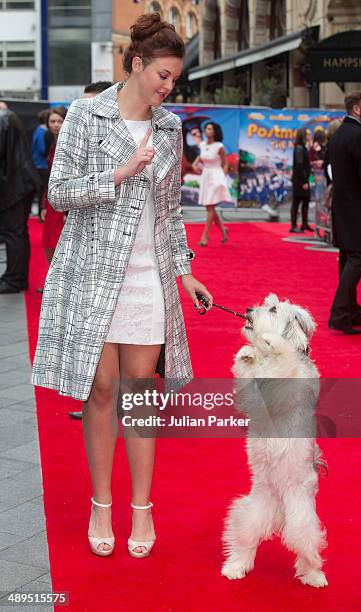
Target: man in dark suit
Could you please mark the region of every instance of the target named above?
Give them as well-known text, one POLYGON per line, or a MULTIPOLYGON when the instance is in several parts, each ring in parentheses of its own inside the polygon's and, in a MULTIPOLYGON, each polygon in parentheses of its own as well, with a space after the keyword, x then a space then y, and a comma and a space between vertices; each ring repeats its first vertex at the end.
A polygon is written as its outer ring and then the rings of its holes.
POLYGON ((353 327, 361 324, 361 307, 357 302, 357 286, 361 277, 361 91, 355 91, 346 95, 345 104, 347 115, 329 142, 329 154, 331 163, 333 184, 332 211, 335 245, 340 248, 339 265, 339 283, 331 309, 329 328, 338 330, 348 334, 361 334, 361 330, 353 327))
POLYGON ((17 293, 28 288, 28 280, 30 249, 30 245, 27 225, 28 217, 33 195, 38 186, 38 176, 32 162, 31 152, 23 126, 15 113, 2 107, 0 111, 0 233, 6 245, 6 252, 7 258, 6 269, 0 280, 0 294, 17 293))

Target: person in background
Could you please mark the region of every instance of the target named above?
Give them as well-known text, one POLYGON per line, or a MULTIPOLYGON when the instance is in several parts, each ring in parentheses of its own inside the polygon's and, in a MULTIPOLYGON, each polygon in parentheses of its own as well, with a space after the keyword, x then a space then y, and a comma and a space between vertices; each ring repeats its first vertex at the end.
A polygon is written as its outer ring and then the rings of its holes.
POLYGON ((328 187, 332 182, 332 172, 330 160, 329 155, 329 144, 330 140, 336 131, 342 123, 342 121, 338 119, 334 119, 336 120, 331 121, 328 127, 326 134, 326 144, 324 162, 323 169, 326 181, 328 187))
POLYGON ((0 218, 1 236, 6 246, 6 269, 0 280, 0 294, 6 294, 17 293, 28 288, 28 282, 30 251, 30 244, 27 224, 29 207, 35 192, 38 188, 39 179, 32 161, 31 152, 24 128, 17 115, 5 107, 0 110, 0 218))
POLYGON ((326 143, 326 133, 323 127, 319 126, 315 128, 313 142, 309 150, 309 154, 311 166, 313 171, 318 170, 322 170, 324 162, 325 157, 326 143))
POLYGON ((8 110, 8 106, 7 103, 3 102, 4 101, 0 101, 0 110, 8 110))
POLYGON ((305 132, 306 136, 305 141, 305 145, 307 150, 310 151, 311 148, 313 143, 312 130, 311 132, 310 128, 305 128, 305 132))
POLYGON ((39 204, 39 215, 40 217, 41 203, 44 196, 47 186, 49 176, 48 163, 48 156, 46 136, 48 130, 47 125, 47 119, 51 109, 44 109, 38 113, 38 118, 39 124, 33 133, 32 140, 32 155, 34 164, 38 171, 40 179, 40 189, 38 194, 39 204))
POLYGON ((361 325, 361 307, 357 301, 357 289, 361 276, 361 90, 348 93, 345 98, 345 106, 347 115, 330 140, 328 147, 332 170, 333 193, 332 198, 332 219, 334 243, 339 247, 339 282, 331 308, 330 316, 328 325, 330 329, 334 329, 350 335, 361 334, 361 329, 354 328, 361 325))
POLYGON ((299 233, 305 230, 314 231, 308 224, 308 212, 310 197, 310 189, 309 180, 311 169, 308 152, 306 146, 306 130, 303 128, 299 128, 296 133, 293 156, 293 172, 292 176, 293 194, 293 200, 291 208, 291 226, 289 231, 293 233, 299 233), (298 228, 297 223, 298 209, 302 202, 302 224, 301 229, 298 228))
MULTIPOLYGON (((41 219, 44 223, 42 239, 42 244, 48 264, 50 265, 56 246, 64 225, 64 212, 55 211, 48 201, 47 194, 45 192, 41 205, 41 210, 40 215, 41 219)), ((57 139, 66 115, 67 111, 65 107, 60 106, 52 108, 47 118, 47 127, 54 139, 50 149, 48 160, 48 170, 50 175, 51 169, 55 153, 57 139)), ((37 290, 42 293, 42 288, 37 290)))
POLYGON ((91 98, 104 91, 113 85, 114 84, 110 81, 98 81, 88 85, 84 88, 84 92, 82 98, 86 99, 87 98, 91 98))
MULTIPOLYGON (((326 148, 326 132, 322 126, 317 126, 314 131, 314 135, 312 147, 309 150, 310 161, 314 183, 313 198, 315 202, 316 210, 320 210, 324 205, 326 185, 324 170, 324 164, 326 148)), ((313 232, 313 228, 307 225, 306 229, 313 232)))
POLYGON ((192 167, 196 173, 201 174, 199 194, 199 204, 207 207, 207 218, 206 222, 199 245, 202 246, 207 246, 209 239, 209 233, 213 223, 219 228, 222 234, 222 243, 228 242, 228 229, 223 224, 216 210, 216 205, 224 201, 233 201, 229 191, 226 177, 228 169, 225 149, 223 145, 223 136, 222 131, 219 125, 212 122, 208 122, 205 127, 205 135, 207 140, 200 142, 200 154, 193 162, 192 167))

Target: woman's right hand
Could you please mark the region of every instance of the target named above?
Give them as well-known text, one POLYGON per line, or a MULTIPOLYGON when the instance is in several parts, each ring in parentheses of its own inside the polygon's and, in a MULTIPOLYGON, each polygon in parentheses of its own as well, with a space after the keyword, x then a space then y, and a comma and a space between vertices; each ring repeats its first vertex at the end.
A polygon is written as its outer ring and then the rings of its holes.
POLYGON ((155 148, 146 146, 152 132, 152 128, 149 128, 147 131, 138 148, 127 163, 115 170, 115 184, 117 185, 126 178, 137 175, 143 170, 145 166, 152 163, 155 153, 155 148))

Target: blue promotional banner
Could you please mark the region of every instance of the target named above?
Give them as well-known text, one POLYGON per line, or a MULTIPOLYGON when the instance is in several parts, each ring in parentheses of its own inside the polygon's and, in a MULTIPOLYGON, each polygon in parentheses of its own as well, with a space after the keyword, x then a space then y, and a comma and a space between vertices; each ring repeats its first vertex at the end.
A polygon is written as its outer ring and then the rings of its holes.
MULTIPOLYGON (((268 205, 275 208, 281 204, 289 204, 292 196, 292 171, 294 142, 297 130, 301 128, 308 129, 311 143, 316 129, 326 131, 331 121, 343 117, 344 113, 337 111, 325 111, 318 109, 291 109, 277 110, 261 108, 242 108, 240 112, 239 141, 239 155, 240 159, 239 172, 239 190, 238 207, 261 207, 268 205)), ((311 197, 315 197, 315 189, 316 183, 323 182, 323 173, 319 175, 315 172, 312 183, 311 197)))
MULTIPOLYGON (((183 140, 184 150, 182 162, 182 205, 198 204, 199 175, 194 172, 192 164, 199 153, 199 139, 197 143, 197 127, 201 133, 200 138, 204 139, 204 128, 210 120, 221 127, 228 166, 228 183, 234 206, 245 208, 278 208, 281 204, 289 205, 292 195, 292 171, 294 139, 298 128, 305 128, 309 130, 311 143, 315 130, 320 129, 327 131, 330 121, 343 118, 344 112, 338 111, 315 109, 289 109, 277 110, 260 107, 249 107, 190 105, 167 105, 168 109, 181 117, 183 126, 183 140)), ((314 176, 312 181, 313 185, 311 194, 314 198, 317 182, 322 183, 320 177, 314 176)), ((221 203, 222 206, 232 206, 232 203, 221 203)))

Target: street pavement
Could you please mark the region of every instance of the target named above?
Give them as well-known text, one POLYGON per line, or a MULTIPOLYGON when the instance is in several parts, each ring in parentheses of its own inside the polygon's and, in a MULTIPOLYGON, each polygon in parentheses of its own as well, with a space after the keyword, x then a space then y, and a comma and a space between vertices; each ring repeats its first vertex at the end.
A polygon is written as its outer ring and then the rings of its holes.
MULTIPOLYGON (((34 391, 30 381, 30 366, 24 294, 0 295, 0 610, 52 611, 54 607, 47 604, 19 606, 14 604, 5 603, 4 598, 8 592, 52 592, 50 571, 43 500, 43 490, 39 448, 39 443, 34 391)), ((5 250, 3 244, 0 244, 0 275, 4 270, 5 250)))

